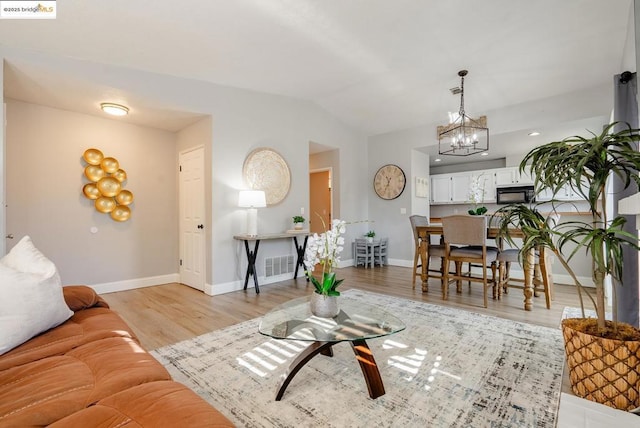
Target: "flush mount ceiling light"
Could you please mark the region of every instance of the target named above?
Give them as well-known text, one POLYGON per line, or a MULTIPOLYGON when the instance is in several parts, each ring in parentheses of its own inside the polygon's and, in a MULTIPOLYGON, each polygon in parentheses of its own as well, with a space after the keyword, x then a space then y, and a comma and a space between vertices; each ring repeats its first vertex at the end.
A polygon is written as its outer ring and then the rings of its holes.
POLYGON ((124 116, 128 114, 129 110, 126 106, 121 105, 113 103, 101 103, 100 106, 103 111, 108 114, 116 116, 124 116))
POLYGON ((487 127, 487 123, 486 116, 482 116, 477 119, 474 119, 466 115, 464 108, 464 78, 468 73, 467 69, 457 72, 461 79, 461 85, 459 90, 451 91, 455 94, 460 93, 460 108, 458 114, 450 115, 450 124, 443 126, 438 126, 437 128, 439 147, 439 154, 443 155, 466 156, 489 151, 489 131, 487 127))
POLYGON ((537 131, 533 131, 528 134, 530 136, 536 136, 540 135, 540 132, 537 131))

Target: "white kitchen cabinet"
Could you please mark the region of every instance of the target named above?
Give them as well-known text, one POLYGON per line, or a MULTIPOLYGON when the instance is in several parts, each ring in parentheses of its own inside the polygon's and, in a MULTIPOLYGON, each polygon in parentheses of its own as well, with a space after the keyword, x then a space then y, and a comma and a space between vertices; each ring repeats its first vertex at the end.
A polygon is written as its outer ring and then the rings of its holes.
POLYGON ((520 172, 519 167, 507 167, 494 170, 495 182, 496 186, 523 185, 529 185, 533 184, 533 180, 527 169, 526 171, 520 172))
POLYGON ((448 174, 441 174, 437 175, 431 175, 431 204, 443 204, 451 202, 451 176, 448 174))
POLYGON ((516 168, 517 176, 517 184, 520 185, 533 185, 534 181, 532 176, 531 175, 528 166, 524 171, 520 172, 519 168, 516 168))
POLYGON ((477 179, 479 183, 484 189, 484 200, 481 202, 488 203, 492 203, 496 202, 496 190, 495 177, 494 170, 488 170, 486 171, 475 171, 471 173, 471 182, 477 179))
POLYGON ((552 189, 548 188, 544 188, 541 192, 536 195, 536 202, 548 201, 553 199, 553 193, 552 189))
POLYGON ((469 203, 469 193, 471 174, 464 172, 466 173, 444 174, 435 175, 431 176, 431 204, 469 203))
POLYGON ((459 173, 455 174, 452 174, 451 181, 451 203, 469 203, 470 198, 469 197, 471 178, 471 173, 459 173))
POLYGON ((553 199, 564 201, 585 201, 584 196, 577 191, 572 189, 568 184, 560 188, 558 192, 554 196, 552 189, 548 188, 543 189, 537 196, 536 199, 538 202, 547 201, 553 199))
POLYGON ((530 185, 534 182, 528 174, 520 174, 518 167, 507 167, 494 169, 473 171, 457 173, 431 175, 430 179, 431 185, 431 204, 470 204, 470 194, 471 182, 473 178, 479 177, 485 188, 484 203, 496 203, 496 187, 501 187, 519 185, 530 185))
POLYGON ((505 186, 512 185, 517 183, 517 168, 510 167, 508 168, 502 168, 494 170, 495 182, 496 186, 505 186))

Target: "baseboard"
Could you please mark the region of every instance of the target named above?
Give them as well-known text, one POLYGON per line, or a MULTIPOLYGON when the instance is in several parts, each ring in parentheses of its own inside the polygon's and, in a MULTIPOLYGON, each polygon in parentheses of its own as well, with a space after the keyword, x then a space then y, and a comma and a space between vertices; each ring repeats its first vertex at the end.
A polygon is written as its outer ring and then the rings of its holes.
MULTIPOLYGON (((407 267, 411 268, 413 265, 413 261, 411 260, 392 259, 388 259, 387 264, 393 266, 407 267)), ((354 259, 349 259, 347 260, 341 260, 337 268, 352 267, 354 264, 354 259)))
MULTIPOLYGON (((213 296, 243 290, 244 286, 244 279, 224 283, 220 283, 213 285, 209 284, 205 284, 204 292, 208 295, 213 296)), ((284 281, 292 279, 291 273, 268 277, 258 276, 258 283, 260 288, 273 283, 284 281)), ((247 286, 247 291, 255 292, 253 277, 250 277, 247 286)), ((304 277, 304 271, 299 271, 297 278, 304 277)))
POLYGON ((392 266, 406 267, 411 268, 413 267, 413 260, 392 259, 388 259, 388 264, 392 266))
POLYGON ((173 274, 161 275, 157 276, 141 278, 105 283, 88 285, 92 288, 99 294, 123 291, 170 283, 179 282, 179 276, 178 272, 173 274))

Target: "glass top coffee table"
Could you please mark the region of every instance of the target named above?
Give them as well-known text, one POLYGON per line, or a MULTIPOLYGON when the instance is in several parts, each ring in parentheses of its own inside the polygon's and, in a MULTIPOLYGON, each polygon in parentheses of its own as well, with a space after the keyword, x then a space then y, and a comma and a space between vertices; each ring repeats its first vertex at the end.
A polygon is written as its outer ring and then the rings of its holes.
POLYGON ((358 299, 342 295, 339 299, 340 314, 333 318, 322 318, 312 315, 309 306, 309 296, 292 300, 274 308, 264 316, 259 326, 259 333, 273 338, 312 342, 291 363, 286 373, 282 377, 276 393, 276 402, 281 399, 289 383, 303 366, 318 354, 333 357, 332 346, 340 342, 350 342, 357 361, 358 360, 372 400, 385 394, 383 383, 373 355, 365 340, 394 334, 405 329, 404 323, 394 315, 379 307, 367 304, 358 299))

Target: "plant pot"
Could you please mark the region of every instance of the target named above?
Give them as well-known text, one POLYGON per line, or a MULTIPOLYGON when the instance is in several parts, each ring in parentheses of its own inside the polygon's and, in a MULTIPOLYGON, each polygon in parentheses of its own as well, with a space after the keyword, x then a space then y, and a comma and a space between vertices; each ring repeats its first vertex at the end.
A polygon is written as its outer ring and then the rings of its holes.
POLYGON ((314 292, 311 296, 310 301, 310 309, 313 315, 320 317, 327 318, 332 318, 338 315, 339 311, 337 296, 322 295, 314 292))
POLYGON ((564 319, 562 323, 562 330, 565 343, 565 349, 572 390, 577 396, 625 411, 640 407, 640 341, 627 341, 607 339, 587 334, 573 328, 569 324, 575 319, 564 319))
POLYGON ((303 228, 303 224, 301 223, 294 223, 294 229, 297 230, 302 230, 303 228))
POLYGON ((368 243, 372 243, 374 239, 373 237, 368 237, 366 238, 368 243))

